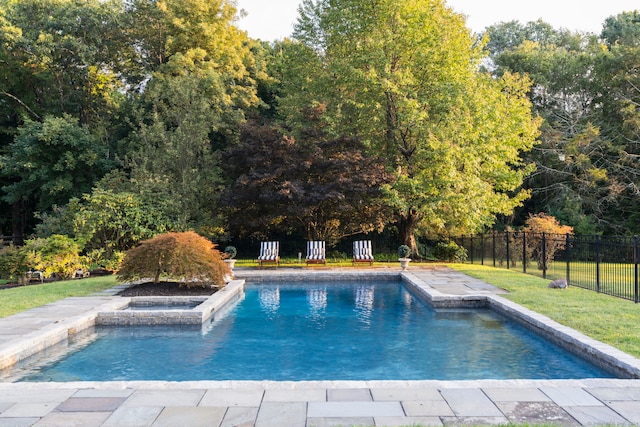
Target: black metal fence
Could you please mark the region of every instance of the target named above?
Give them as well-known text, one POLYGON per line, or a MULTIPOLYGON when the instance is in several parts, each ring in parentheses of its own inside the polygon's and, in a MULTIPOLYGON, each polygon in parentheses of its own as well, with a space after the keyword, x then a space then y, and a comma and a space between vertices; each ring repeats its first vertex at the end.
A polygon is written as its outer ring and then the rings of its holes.
POLYGON ((464 247, 468 253, 468 262, 510 269, 516 269, 553 280, 563 278, 571 285, 630 300, 640 303, 640 293, 638 269, 639 259, 639 237, 561 235, 542 233, 530 233, 521 231, 495 233, 471 236, 463 236, 453 239, 457 244, 464 247))

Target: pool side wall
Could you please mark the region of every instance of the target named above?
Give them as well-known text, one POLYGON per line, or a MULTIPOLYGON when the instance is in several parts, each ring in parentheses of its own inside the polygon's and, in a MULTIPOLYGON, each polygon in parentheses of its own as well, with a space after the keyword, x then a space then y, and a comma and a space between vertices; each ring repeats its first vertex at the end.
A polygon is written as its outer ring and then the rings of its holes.
MULTIPOLYGON (((106 313, 135 313, 121 310, 128 306, 131 298, 122 297, 117 298, 80 314, 46 326, 23 337, 17 345, 0 346, 0 370, 9 367, 49 347, 59 343, 67 339, 72 335, 95 326, 98 318, 106 313)), ((193 310, 198 320, 199 325, 223 309, 225 305, 243 294, 245 280, 234 280, 222 289, 214 294, 193 310)), ((158 316, 162 316, 165 312, 154 312, 158 316)), ((145 311, 139 311, 144 316, 145 311)))
POLYGON ((530 310, 501 296, 491 295, 453 296, 444 295, 410 273, 401 273, 403 282, 414 294, 434 308, 488 308, 529 329, 561 347, 620 378, 633 379, 640 378, 640 360, 609 345, 593 339, 571 328, 562 325, 545 316, 530 310))

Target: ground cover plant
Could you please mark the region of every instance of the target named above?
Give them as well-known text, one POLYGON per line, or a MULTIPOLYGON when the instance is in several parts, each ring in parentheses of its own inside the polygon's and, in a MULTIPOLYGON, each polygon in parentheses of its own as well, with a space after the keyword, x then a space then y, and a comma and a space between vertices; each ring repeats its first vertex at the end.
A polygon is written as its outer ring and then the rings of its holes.
POLYGON ((509 291, 505 297, 532 310, 547 316, 562 324, 575 329, 595 339, 613 346, 636 357, 640 357, 640 338, 637 333, 637 326, 640 322, 640 307, 632 302, 575 287, 562 290, 548 289, 549 280, 508 270, 468 264, 450 264, 454 269, 509 291))
POLYGON ((5 317, 33 308, 54 302, 69 297, 76 297, 89 295, 112 287, 118 284, 116 276, 102 276, 76 280, 67 280, 0 290, 0 318, 5 317))

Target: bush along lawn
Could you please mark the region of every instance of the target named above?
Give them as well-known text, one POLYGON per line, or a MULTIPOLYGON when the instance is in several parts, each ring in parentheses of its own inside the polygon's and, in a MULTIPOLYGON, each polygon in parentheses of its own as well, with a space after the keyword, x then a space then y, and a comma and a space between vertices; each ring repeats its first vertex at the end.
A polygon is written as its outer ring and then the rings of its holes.
POLYGON ((25 286, 0 290, 0 318, 9 316, 20 312, 26 310, 48 304, 69 297, 84 296, 110 288, 118 284, 118 282, 115 276, 103 276, 84 279, 60 281, 55 282, 25 286))
POLYGON ((637 327, 640 323, 640 306, 630 301, 575 287, 562 290, 548 288, 549 280, 508 270, 477 265, 463 264, 449 264, 451 268, 509 291, 504 297, 552 319, 564 325, 577 330, 595 339, 613 346, 636 357, 640 357, 640 336, 637 332, 637 327))

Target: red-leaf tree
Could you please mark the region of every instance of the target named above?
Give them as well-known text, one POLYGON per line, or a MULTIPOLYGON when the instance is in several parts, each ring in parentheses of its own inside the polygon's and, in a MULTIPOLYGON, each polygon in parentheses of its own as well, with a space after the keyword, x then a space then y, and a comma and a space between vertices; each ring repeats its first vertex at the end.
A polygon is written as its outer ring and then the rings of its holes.
POLYGON ((273 231, 299 231, 310 240, 325 240, 330 244, 346 236, 382 229, 388 216, 382 201, 381 186, 391 180, 380 161, 364 154, 364 148, 358 140, 345 137, 332 139, 324 136, 320 131, 308 134, 302 144, 273 127, 248 123, 243 130, 240 143, 226 153, 223 163, 227 173, 234 181, 228 188, 222 201, 227 207, 230 230, 233 234, 263 237, 273 231))

